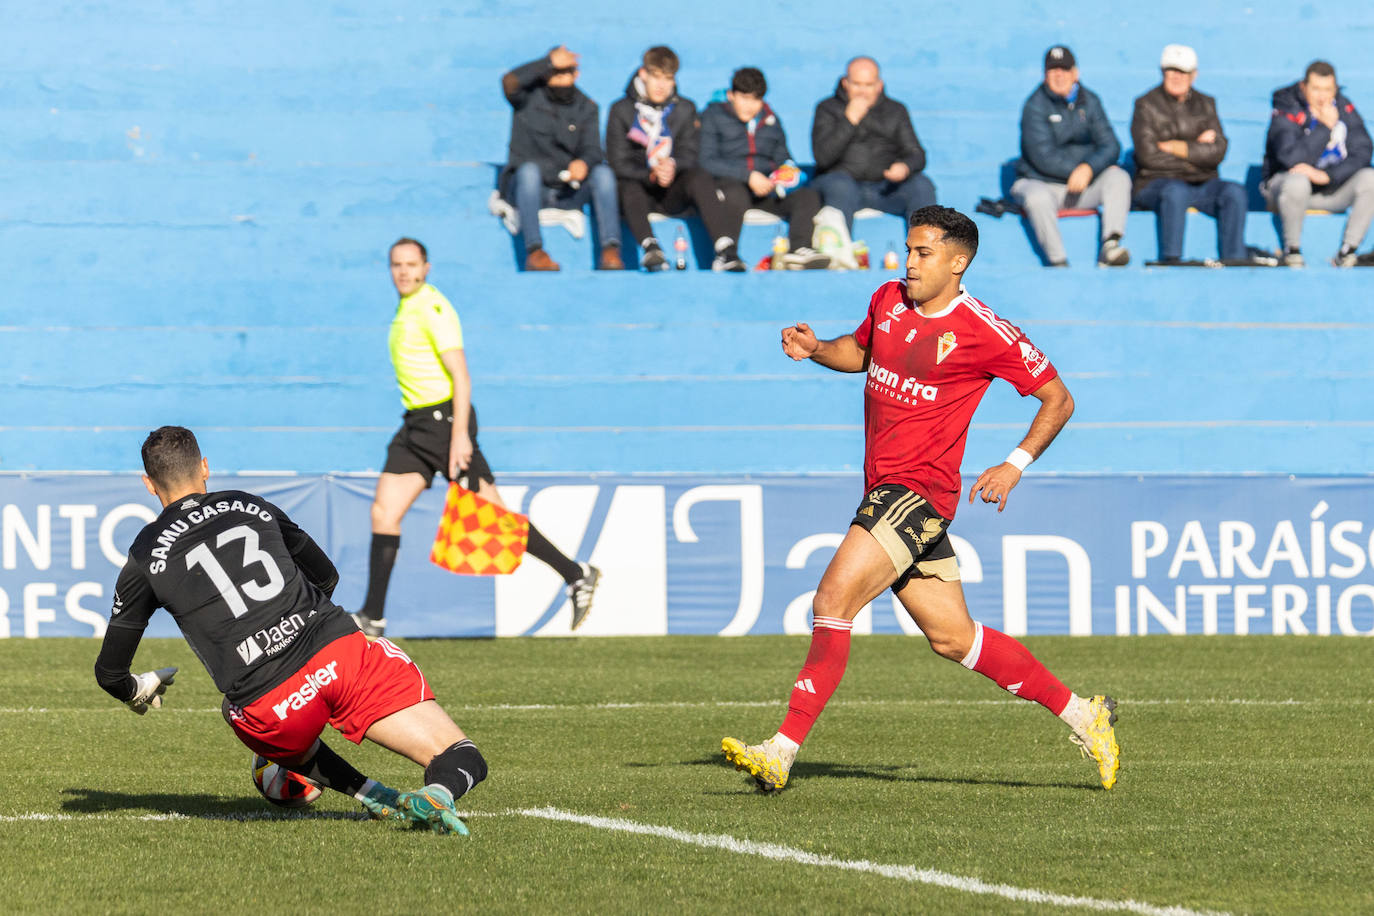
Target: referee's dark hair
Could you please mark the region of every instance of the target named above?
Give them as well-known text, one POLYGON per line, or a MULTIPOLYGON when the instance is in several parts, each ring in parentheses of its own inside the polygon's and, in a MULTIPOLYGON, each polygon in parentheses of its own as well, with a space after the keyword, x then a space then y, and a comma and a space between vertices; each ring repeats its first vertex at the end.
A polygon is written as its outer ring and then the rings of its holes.
POLYGON ((178 426, 163 426, 149 433, 142 446, 141 453, 145 473, 159 489, 168 489, 171 485, 196 479, 202 457, 196 438, 189 429, 178 426))
POLYGON ((389 249, 389 257, 395 248, 404 245, 413 245, 417 247, 421 254, 423 262, 428 263, 428 258, 426 246, 418 240, 408 237, 402 237, 392 244, 389 249))
POLYGON ((942 240, 959 245, 966 251, 970 264, 977 252, 979 243, 979 233, 974 221, 962 213, 952 208, 935 205, 930 205, 916 210, 910 217, 909 228, 930 227, 942 230, 942 240))

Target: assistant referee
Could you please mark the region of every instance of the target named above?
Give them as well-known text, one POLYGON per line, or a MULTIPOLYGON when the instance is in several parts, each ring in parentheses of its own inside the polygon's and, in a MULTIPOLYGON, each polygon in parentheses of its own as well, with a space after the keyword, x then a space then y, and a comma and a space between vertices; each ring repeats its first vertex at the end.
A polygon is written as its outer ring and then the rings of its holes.
MULTIPOLYGON (((477 445, 477 417, 471 403, 471 387, 459 318, 449 301, 426 280, 430 267, 425 246, 417 240, 403 237, 390 247, 390 273, 400 301, 390 328, 389 350, 405 407, 402 426, 391 440, 371 509, 371 540, 368 586, 364 605, 355 616, 365 635, 379 637, 385 632, 385 596, 400 543, 401 520, 421 492, 430 486, 436 472, 451 480, 464 476, 467 486, 487 501, 503 506, 490 466, 477 445)), ((564 555, 531 522, 527 550, 563 576, 573 608, 572 629, 579 627, 588 614, 600 573, 596 567, 580 563, 564 555)))

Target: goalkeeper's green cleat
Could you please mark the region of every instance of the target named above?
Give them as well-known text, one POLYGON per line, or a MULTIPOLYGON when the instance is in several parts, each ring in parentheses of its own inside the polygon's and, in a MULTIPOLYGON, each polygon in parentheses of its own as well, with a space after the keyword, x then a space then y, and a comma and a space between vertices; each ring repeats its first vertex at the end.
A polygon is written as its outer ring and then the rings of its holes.
POLYGON ((1109 696, 1097 695, 1089 700, 1089 710, 1092 716, 1090 722, 1082 732, 1070 735, 1070 740, 1079 746, 1084 757, 1091 756, 1097 763, 1103 788, 1110 790, 1115 784, 1120 763, 1120 748, 1115 738, 1114 725, 1117 720, 1116 707, 1118 702, 1109 696))
POLYGON ((469 830, 457 813, 453 797, 448 789, 438 784, 430 784, 419 790, 399 794, 397 807, 408 819, 417 824, 427 824, 435 834, 450 834, 469 835, 469 830))
POLYGON ((400 811, 399 806, 400 793, 393 789, 374 781, 372 785, 359 800, 371 818, 378 820, 408 820, 407 816, 400 811))
POLYGON ((758 745, 747 746, 737 739, 727 737, 722 740, 721 746, 726 758, 737 770, 746 771, 754 778, 759 788, 765 792, 775 792, 785 787, 791 766, 795 758, 795 750, 777 748, 772 738, 758 745))

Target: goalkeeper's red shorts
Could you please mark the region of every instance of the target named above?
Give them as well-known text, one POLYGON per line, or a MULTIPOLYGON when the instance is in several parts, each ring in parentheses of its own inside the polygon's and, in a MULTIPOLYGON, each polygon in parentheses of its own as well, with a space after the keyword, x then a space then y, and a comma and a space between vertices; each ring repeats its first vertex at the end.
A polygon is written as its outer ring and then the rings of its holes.
POLYGON ((327 724, 339 730, 349 742, 360 743, 368 729, 379 719, 434 697, 419 667, 399 648, 383 637, 371 642, 359 631, 332 641, 294 674, 264 696, 242 708, 225 702, 226 719, 244 745, 268 758, 293 758, 309 750, 327 724))

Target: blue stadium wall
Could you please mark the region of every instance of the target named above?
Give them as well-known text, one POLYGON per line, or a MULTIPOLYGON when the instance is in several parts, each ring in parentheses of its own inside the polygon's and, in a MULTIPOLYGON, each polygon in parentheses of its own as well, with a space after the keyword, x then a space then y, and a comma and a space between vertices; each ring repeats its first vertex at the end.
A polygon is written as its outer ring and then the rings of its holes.
MULTIPOLYGON (((70 606, 104 612, 115 567, 98 540, 109 510, 143 501, 136 477, 69 474, 136 470, 141 437, 164 422, 194 427, 215 470, 293 472, 327 519, 355 518, 321 536, 344 569, 343 603, 358 603, 366 548, 365 496, 400 411, 384 343, 394 297, 385 268, 386 245, 404 233, 429 244, 435 281, 462 314, 485 449, 505 484, 527 490, 598 487, 595 503, 649 475, 663 490, 668 543, 674 505, 691 486, 763 486, 765 570, 779 568, 814 524, 810 512, 780 508, 794 491, 825 506, 826 528, 844 529, 861 462, 860 381, 782 358, 777 328, 802 318, 828 336, 853 329, 882 273, 719 276, 698 268, 666 275, 596 274, 590 242, 546 229, 561 275, 519 274, 517 245, 486 209, 509 129, 499 75, 561 42, 583 54, 582 87, 608 110, 648 45, 668 41, 682 56, 681 91, 703 104, 741 64, 762 66, 797 159, 810 161, 810 113, 856 52, 877 56, 890 94, 909 104, 941 202, 970 211, 980 196, 999 196, 1003 165, 1016 154, 1018 114, 1050 43, 1068 42, 1128 148, 1131 100, 1156 83, 1159 48, 1174 40, 1193 44, 1202 59, 1198 87, 1216 97, 1231 144, 1222 176, 1245 181, 1260 160, 1270 91, 1299 78, 1309 59, 1330 58, 1354 101, 1374 111, 1374 8, 1163 2, 1133 12, 1089 4, 866 5, 697 3, 669 28, 644 23, 640 4, 268 4, 62 2, 7 11, 0 197, 0 543, 0 635, 91 634, 66 603, 73 584, 89 583, 70 606), (44 568, 42 506, 49 506, 48 567, 44 568)), ((1077 415, 1026 483, 1060 499, 1041 504, 1033 529, 995 530, 1002 517, 965 509, 954 529, 980 537, 1052 536, 1100 515, 1114 558, 1091 563, 1092 632, 1206 631, 1208 565, 1196 555, 1131 599, 1122 628, 1117 586, 1135 587, 1132 550, 1155 549, 1163 524, 1168 558, 1182 544, 1242 571, 1240 522, 1254 533, 1253 568, 1288 571, 1261 598, 1222 596, 1218 631, 1290 631, 1297 598, 1277 586, 1303 584, 1307 630, 1341 632, 1371 629, 1370 554, 1372 272, 1328 268, 1344 218, 1308 220, 1308 270, 1156 270, 1153 215, 1131 214, 1127 238, 1134 264, 1120 271, 1094 269, 1095 220, 1064 221, 1072 270, 1043 271, 1016 219, 976 216, 984 240, 967 285, 1050 353, 1076 397, 1077 415), (1133 495, 1104 515, 1100 486, 1133 495)), ((460 582, 422 569, 436 507, 428 500, 407 521, 400 602, 459 610, 397 618, 399 635, 557 632, 556 587, 526 583, 460 582), (509 626, 498 622, 501 589, 535 589, 509 626)), ((740 528, 677 572, 665 546, 665 632, 728 631, 740 606, 740 528), (678 590, 677 575, 716 585, 678 590)), ((975 472, 1001 459, 1022 434, 1034 410, 1000 382, 990 391, 971 433, 964 468, 975 472)), ((1074 558, 1051 550, 1027 579, 1030 632, 1070 632, 1074 558)), ((877 256, 903 240, 901 219, 883 216, 855 226, 877 256)), ((766 574, 764 608, 744 632, 782 632, 787 607, 766 574)), ((1186 253, 1200 258, 1216 250, 1212 221, 1190 216, 1186 253)), ((991 577, 975 613, 997 626, 1010 594, 991 577)), ((1251 244, 1275 246, 1273 219, 1256 209, 1246 227, 1251 244)), ((747 261, 767 252, 772 230, 745 231, 747 261)), ((978 548, 985 576, 996 576, 1006 544, 978 548)), ((132 514, 107 532, 116 555, 136 529, 132 514)), ((628 620, 637 600, 609 590, 604 607, 628 620)), ((590 559, 595 544, 572 526, 563 543, 590 559)), ((802 578, 815 582, 828 548, 820 540, 802 578)), ((638 582, 638 560, 615 575, 638 582)))

